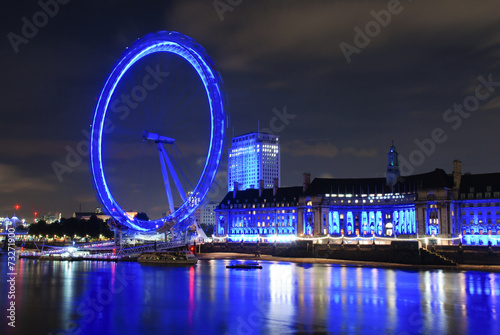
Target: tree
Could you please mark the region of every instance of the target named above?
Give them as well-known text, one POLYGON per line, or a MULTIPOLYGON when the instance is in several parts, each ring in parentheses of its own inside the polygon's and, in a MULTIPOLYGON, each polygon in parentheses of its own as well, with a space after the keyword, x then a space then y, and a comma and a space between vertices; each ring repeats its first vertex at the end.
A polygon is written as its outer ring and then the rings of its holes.
POLYGON ((109 223, 108 225, 109 218, 101 227, 101 234, 107 238, 111 238, 114 237, 114 233, 115 232, 111 231, 109 223))
POLYGON ((46 225, 46 221, 42 220, 37 221, 39 222, 30 225, 28 234, 32 236, 44 235, 46 234, 45 229, 46 225))
POLYGON ((212 236, 214 232, 214 225, 202 224, 200 224, 200 226, 208 237, 212 236))
POLYGON ((145 221, 149 221, 149 218, 146 213, 142 212, 140 212, 134 217, 137 218, 139 220, 145 221))

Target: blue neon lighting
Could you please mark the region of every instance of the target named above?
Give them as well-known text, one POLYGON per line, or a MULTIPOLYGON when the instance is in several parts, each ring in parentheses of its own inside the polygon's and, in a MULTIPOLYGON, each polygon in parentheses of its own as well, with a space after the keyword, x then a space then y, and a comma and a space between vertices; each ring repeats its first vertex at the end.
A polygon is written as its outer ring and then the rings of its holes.
POLYGON ((107 79, 98 100, 94 115, 91 132, 90 162, 94 185, 99 199, 110 215, 122 224, 139 231, 152 231, 169 221, 174 221, 182 230, 189 224, 187 218, 193 213, 206 196, 215 177, 222 155, 225 125, 225 115, 221 90, 221 78, 215 69, 212 62, 202 47, 189 37, 176 32, 168 32, 164 31, 147 35, 132 45, 115 65, 107 79), (190 197, 176 210, 166 217, 156 220, 146 221, 130 218, 116 201, 109 190, 104 172, 102 160, 102 136, 106 114, 113 94, 122 77, 136 62, 148 55, 161 52, 171 53, 181 57, 192 65, 203 83, 210 107, 211 119, 211 128, 209 149, 204 167, 199 180, 190 197))
POLYGON ((353 213, 350 211, 348 211, 346 217, 347 217, 346 222, 347 220, 347 235, 351 235, 355 233, 354 229, 353 218, 353 213))
POLYGON ((382 217, 382 213, 381 211, 377 211, 376 213, 377 231, 377 235, 381 236, 382 234, 383 236, 383 228, 382 217))
POLYGON ((280 242, 282 243, 295 241, 297 238, 295 234, 272 235, 265 236, 254 234, 228 234, 228 240, 235 242, 256 242, 260 240, 268 242, 280 242))
POLYGON ((500 235, 488 235, 472 234, 468 234, 463 236, 463 244, 470 245, 481 245, 488 246, 491 241, 491 246, 499 246, 500 244, 500 235))
POLYGON ((361 214, 361 234, 363 235, 365 235, 371 232, 369 230, 370 226, 368 224, 368 219, 367 212, 363 211, 361 214))
POLYGON ((340 224, 339 215, 338 211, 330 211, 329 214, 329 234, 340 234, 340 224))

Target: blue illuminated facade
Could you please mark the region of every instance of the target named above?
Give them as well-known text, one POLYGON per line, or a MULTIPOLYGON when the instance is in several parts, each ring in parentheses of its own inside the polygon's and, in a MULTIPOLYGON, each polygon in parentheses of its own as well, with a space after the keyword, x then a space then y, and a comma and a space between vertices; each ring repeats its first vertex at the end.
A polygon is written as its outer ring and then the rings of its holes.
POLYGON ((414 206, 405 204, 401 205, 394 203, 393 205, 377 206, 379 205, 362 207, 354 206, 347 210, 337 206, 332 206, 328 213, 328 227, 326 230, 329 235, 336 235, 343 234, 347 236, 359 235, 365 237, 374 235, 381 236, 416 235, 416 229, 415 210, 414 206), (345 217, 345 224, 342 223, 345 217))
POLYGON ((461 225, 461 232, 464 238, 464 244, 481 245, 500 245, 500 173, 472 175, 468 174, 462 176, 460 183, 458 215, 461 225))
POLYGON ((303 186, 271 189, 253 189, 229 192, 216 209, 216 235, 234 240, 288 241, 301 237, 343 236, 347 237, 436 238, 439 244, 453 244, 500 245, 500 173, 480 175, 461 175, 461 162, 455 161, 452 175, 440 169, 423 174, 399 177, 397 154, 393 145, 389 154, 388 176, 384 178, 344 179, 316 178, 310 183, 310 175, 304 174, 303 186))
POLYGON ((227 195, 216 210, 216 235, 221 236, 229 235, 232 240, 256 241, 260 237, 267 240, 274 241, 290 241, 292 237, 297 236, 298 226, 298 215, 297 210, 299 203, 299 198, 302 193, 302 187, 298 187, 278 188, 276 187, 272 189, 250 189, 243 191, 234 190, 227 195))
MULTIPOLYGON (((302 187, 296 187, 265 189, 252 189, 229 192, 224 199, 216 209, 216 236, 227 236, 232 240, 256 241, 258 239, 266 241, 289 241, 299 236, 315 237, 328 235, 333 236, 360 237, 382 236, 415 236, 417 232, 417 224, 415 214, 415 193, 410 191, 405 193, 394 193, 374 194, 366 193, 356 194, 341 192, 318 192, 318 189, 331 188, 331 184, 337 185, 343 180, 316 178, 310 185, 306 184, 302 187)), ((379 179, 380 187, 384 187, 384 179, 379 179)), ((360 179, 358 183, 375 181, 360 179)))
POLYGON ((391 191, 386 184, 386 179, 381 178, 369 179, 334 179, 316 178, 307 188, 299 201, 300 205, 298 210, 299 214, 303 212, 302 230, 299 232, 305 236, 319 236, 324 235, 354 237, 369 237, 373 236, 386 237, 391 237, 403 235, 408 236, 416 236, 417 232, 416 210, 415 203, 416 195, 415 191, 410 189, 396 192, 391 191))

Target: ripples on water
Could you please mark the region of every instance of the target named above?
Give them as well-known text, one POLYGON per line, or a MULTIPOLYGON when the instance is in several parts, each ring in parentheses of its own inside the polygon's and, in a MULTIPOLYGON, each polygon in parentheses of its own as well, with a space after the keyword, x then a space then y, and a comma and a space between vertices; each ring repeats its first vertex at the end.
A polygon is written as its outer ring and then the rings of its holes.
MULTIPOLYGON (((500 300, 500 277, 498 273, 476 272, 460 272, 437 270, 415 271, 349 266, 300 264, 262 261, 263 270, 237 270, 224 268, 230 261, 216 260, 199 261, 196 267, 147 266, 131 262, 110 263, 106 262, 35 262, 31 260, 17 260, 16 297, 16 334, 276 334, 312 333, 391 334, 456 334, 465 333, 500 334, 500 323, 497 316, 500 300)), ((4 317, 0 329, 2 334, 11 332, 6 322, 7 286, 2 279, 0 299, 4 317)), ((7 272, 6 255, 0 258, 4 279, 7 272)))

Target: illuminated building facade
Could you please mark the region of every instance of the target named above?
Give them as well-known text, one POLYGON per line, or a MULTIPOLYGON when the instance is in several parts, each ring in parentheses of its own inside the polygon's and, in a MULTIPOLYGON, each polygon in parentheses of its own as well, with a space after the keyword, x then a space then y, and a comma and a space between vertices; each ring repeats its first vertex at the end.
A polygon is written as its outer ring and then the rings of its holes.
POLYGON ((441 169, 422 174, 400 177, 397 165, 397 153, 392 145, 390 152, 387 178, 342 179, 316 178, 310 183, 310 174, 304 174, 303 186, 280 188, 275 182, 273 189, 248 189, 229 192, 216 209, 216 236, 225 236, 232 240, 290 241, 302 236, 307 237, 336 236, 355 237, 439 238, 442 243, 460 243, 478 245, 500 245, 500 173, 473 175, 461 173, 461 162, 454 161, 452 175, 441 169))
POLYGON ((459 189, 459 196, 457 213, 461 224, 461 232, 464 237, 464 243, 468 244, 483 245, 487 245, 491 241, 493 245, 500 245, 498 238, 500 238, 500 173, 491 173, 474 175, 466 174, 462 176, 459 189))
POLYGON ((228 171, 228 192, 233 191, 235 183, 238 183, 239 190, 243 190, 259 187, 260 180, 264 180, 264 188, 272 188, 274 184, 274 179, 280 180, 280 153, 279 136, 265 133, 255 132, 239 136, 232 139, 232 145, 229 150, 228 171))
POLYGON ((290 241, 292 237, 297 235, 298 229, 298 216, 299 200, 303 193, 301 187, 289 187, 279 188, 276 179, 272 189, 264 189, 262 186, 257 189, 249 189, 242 191, 235 189, 227 194, 223 200, 215 210, 216 225, 215 234, 219 236, 229 235, 232 240, 258 241, 259 236, 266 237, 267 240, 290 241))
POLYGON ((200 224, 209 225, 215 225, 215 214, 214 209, 220 204, 216 202, 209 202, 204 205, 201 206, 200 211, 200 224))
POLYGON ((386 236, 417 235, 416 211, 415 202, 416 195, 411 181, 397 185, 394 192, 386 184, 386 179, 382 178, 358 179, 334 179, 316 178, 307 189, 301 201, 301 207, 299 211, 303 218, 300 233, 310 236, 323 235, 336 235, 369 237, 374 236, 386 236))

